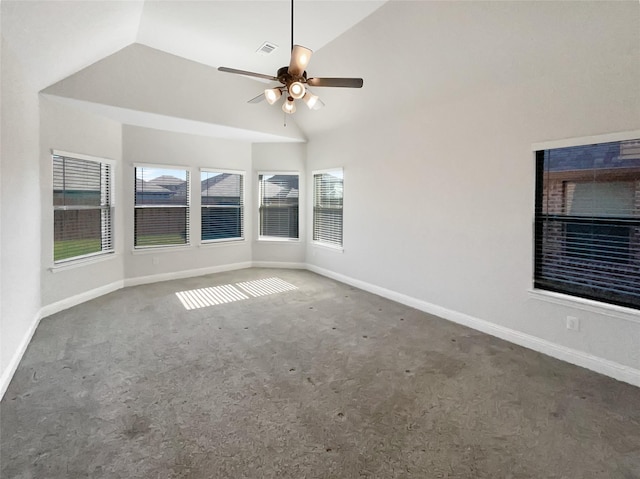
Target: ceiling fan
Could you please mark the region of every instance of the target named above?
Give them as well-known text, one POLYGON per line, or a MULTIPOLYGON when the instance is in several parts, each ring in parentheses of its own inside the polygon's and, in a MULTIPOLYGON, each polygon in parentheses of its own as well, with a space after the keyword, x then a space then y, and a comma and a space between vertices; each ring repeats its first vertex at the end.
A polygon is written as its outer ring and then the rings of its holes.
POLYGON ((218 70, 224 72, 260 78, 280 82, 281 85, 267 89, 263 93, 248 101, 248 103, 258 103, 265 100, 271 105, 277 102, 282 95, 286 98, 282 106, 283 112, 291 114, 296 111, 295 100, 302 100, 311 109, 318 109, 325 105, 318 97, 309 91, 308 86, 317 87, 328 87, 361 88, 363 84, 363 78, 320 78, 316 77, 308 78, 305 70, 313 52, 307 48, 293 43, 294 0, 291 0, 291 57, 289 65, 279 68, 275 76, 220 66, 218 70))

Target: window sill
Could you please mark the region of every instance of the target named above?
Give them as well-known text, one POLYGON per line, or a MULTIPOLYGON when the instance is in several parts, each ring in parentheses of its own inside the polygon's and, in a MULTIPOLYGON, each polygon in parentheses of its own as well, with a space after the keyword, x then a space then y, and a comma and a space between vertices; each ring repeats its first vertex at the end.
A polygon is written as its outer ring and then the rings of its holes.
POLYGON ((235 239, 230 239, 214 240, 204 241, 199 244, 198 247, 202 247, 206 248, 213 247, 229 246, 246 244, 246 240, 243 238, 237 238, 239 239, 233 238, 235 239))
POLYGON ((154 254, 160 252, 165 252, 182 251, 189 250, 192 245, 188 244, 186 245, 175 245, 173 246, 167 245, 151 246, 135 248, 132 250, 132 254, 135 255, 154 254))
POLYGON ((342 246, 337 246, 329 244, 317 242, 318 241, 313 241, 310 243, 313 247, 317 247, 321 249, 325 249, 331 251, 339 253, 343 253, 344 251, 344 247, 342 246))
POLYGON ((538 289, 530 289, 528 292, 530 297, 537 300, 553 303, 563 306, 575 308, 594 313, 634 322, 640 323, 640 310, 606 303, 570 295, 538 289))
POLYGON ((299 238, 290 238, 268 237, 259 237, 256 241, 256 242, 261 243, 285 243, 298 244, 301 242, 299 238))
POLYGON ((114 259, 119 255, 113 252, 99 254, 89 257, 87 257, 75 260, 70 260, 66 262, 55 264, 47 269, 51 272, 55 273, 78 268, 91 265, 102 262, 114 259))

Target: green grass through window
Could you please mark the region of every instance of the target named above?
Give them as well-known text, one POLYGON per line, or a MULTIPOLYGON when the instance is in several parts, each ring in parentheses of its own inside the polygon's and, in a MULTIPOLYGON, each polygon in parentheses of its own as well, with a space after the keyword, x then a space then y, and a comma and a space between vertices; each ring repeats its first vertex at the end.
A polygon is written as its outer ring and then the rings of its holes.
POLYGON ((54 261, 59 261, 93 253, 101 252, 101 238, 90 238, 88 239, 60 240, 54 241, 54 261))
MULTIPOLYGON (((58 240, 54 242, 54 261, 56 262, 94 253, 98 253, 102 250, 101 240, 98 238, 87 238, 89 239, 58 240)), ((163 234, 161 235, 146 235, 138 237, 136 246, 157 246, 186 244, 186 240, 184 236, 179 234, 163 234)))

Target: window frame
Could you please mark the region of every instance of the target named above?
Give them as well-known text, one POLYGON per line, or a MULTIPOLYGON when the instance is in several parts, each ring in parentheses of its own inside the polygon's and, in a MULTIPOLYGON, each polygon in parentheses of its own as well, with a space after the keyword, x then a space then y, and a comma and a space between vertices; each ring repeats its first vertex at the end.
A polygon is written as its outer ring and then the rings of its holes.
POLYGON ((302 183, 301 184, 302 176, 299 171, 280 171, 266 170, 264 171, 257 171, 257 196, 256 233, 257 241, 262 242, 293 243, 299 243, 301 239, 300 219, 302 214, 300 214, 302 183), (261 185, 260 176, 270 175, 275 176, 281 175, 284 176, 298 176, 298 212, 297 216, 298 232, 298 238, 262 235, 260 234, 262 222, 262 204, 261 185))
POLYGON ((191 196, 192 192, 191 177, 192 175, 190 166, 180 165, 173 165, 150 163, 134 163, 133 166, 133 226, 132 230, 133 244, 133 251, 137 253, 151 250, 185 248, 192 246, 191 237, 191 211, 192 203, 191 196), (185 208, 186 212, 186 242, 173 244, 141 245, 136 245, 135 209, 139 209, 168 208, 185 208), (137 181, 137 169, 140 168, 170 170, 176 170, 185 171, 187 184, 186 205, 154 204, 156 205, 136 205, 137 181))
MULTIPOLYGON (((640 130, 635 130, 601 135, 542 142, 533 144, 531 148, 534 161, 534 175, 535 179, 534 206, 532 213, 533 236, 532 241, 532 255, 533 265, 530 295, 534 298, 596 312, 628 318, 637 321, 640 316, 640 308, 634 303, 616 298, 606 298, 604 293, 596 294, 585 294, 579 291, 570 291, 566 288, 546 285, 541 285, 539 281, 539 274, 542 270, 543 259, 541 254, 544 223, 546 215, 542 214, 543 191, 545 183, 544 151, 564 148, 597 145, 609 143, 631 141, 640 139, 640 130)), ((594 225, 616 223, 615 219, 605 222, 606 216, 592 216, 594 225)), ((573 178, 564 183, 576 183, 581 181, 573 178)), ((565 245, 565 255, 570 257, 570 249, 565 245)), ((552 220, 557 215, 551 214, 552 220)), ((596 243, 594 250, 598 248, 596 243)), ((592 167, 589 171, 594 171, 592 167)))
POLYGON ((53 221, 52 262, 52 270, 65 268, 75 265, 97 262, 115 256, 116 245, 115 236, 115 214, 116 198, 114 184, 117 171, 117 162, 109 158, 71 152, 60 150, 50 149, 51 164, 51 182, 52 200, 55 193, 54 176, 54 157, 58 157, 96 163, 106 166, 109 171, 106 179, 102 179, 102 167, 101 171, 101 185, 100 192, 101 198, 106 195, 109 201, 104 205, 88 208, 75 208, 69 205, 58 205, 52 204, 53 221), (84 209, 94 209, 108 212, 108 230, 105 235, 109 237, 108 247, 104 248, 105 224, 103 216, 101 212, 101 250, 58 260, 55 259, 55 211, 78 211, 84 209), (103 191, 103 180, 107 191, 103 191))
POLYGON ((198 172, 199 174, 199 187, 198 196, 200 200, 200 236, 199 234, 200 244, 204 246, 225 243, 243 242, 246 241, 246 177, 247 179, 246 171, 211 167, 200 167, 198 172), (202 212, 204 208, 209 208, 213 206, 206 206, 202 204, 202 173, 207 173, 230 174, 238 174, 241 178, 241 186, 242 190, 240 198, 241 224, 240 223, 241 233, 241 237, 236 237, 202 240, 203 230, 202 212))
POLYGON ((329 168, 317 170, 313 170, 311 173, 312 191, 312 207, 311 230, 311 244, 317 246, 330 249, 335 251, 344 252, 344 189, 345 175, 343 167, 335 167, 333 168, 329 168), (315 177, 318 175, 334 173, 335 172, 340 172, 342 176, 342 185, 343 189, 342 196, 341 219, 341 229, 340 242, 339 244, 315 239, 316 237, 316 186, 315 177))

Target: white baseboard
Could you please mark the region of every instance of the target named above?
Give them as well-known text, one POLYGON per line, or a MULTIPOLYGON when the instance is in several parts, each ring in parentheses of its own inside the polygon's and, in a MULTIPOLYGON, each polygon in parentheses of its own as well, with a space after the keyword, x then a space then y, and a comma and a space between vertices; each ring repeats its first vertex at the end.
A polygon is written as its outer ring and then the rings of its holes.
POLYGON ((10 382, 39 324, 41 319, 74 306, 117 290, 123 287, 123 281, 118 281, 96 288, 42 307, 38 312, 14 353, 8 365, 0 376, 0 398, 3 397, 10 382))
POLYGON ((261 261, 252 261, 252 267, 261 268, 291 269, 307 269, 307 263, 287 262, 283 262, 261 261))
POLYGON ((573 349, 462 313, 435 305, 403 294, 306 263, 270 262, 247 262, 132 278, 114 282, 109 284, 42 307, 25 335, 7 367, 0 376, 0 398, 2 398, 41 319, 66 309, 125 287, 197 276, 252 267, 273 268, 305 269, 442 318, 471 328, 553 357, 591 370, 630 384, 640 387, 640 370, 636 369, 577 350, 573 349))
POLYGON ((42 316, 38 313, 32 321, 30 326, 25 334, 7 366, 0 376, 0 399, 2 399, 13 377, 24 354, 36 330, 42 316))
POLYGON ((312 265, 307 265, 307 269, 311 271, 411 307, 499 338, 507 341, 567 362, 636 386, 640 388, 640 370, 611 361, 577 350, 560 345, 546 340, 499 325, 462 313, 439 306, 384 288, 312 265))
POLYGON ((126 287, 165 281, 188 278, 193 277, 222 272, 250 268, 254 264, 251 262, 241 262, 232 264, 208 267, 189 270, 185 270, 176 272, 164 273, 133 278, 128 278, 124 280, 124 286, 126 287))
POLYGON ((40 318, 44 318, 51 315, 85 302, 118 290, 123 287, 123 280, 119 280, 108 284, 64 299, 48 305, 43 306, 40 311, 40 318))

